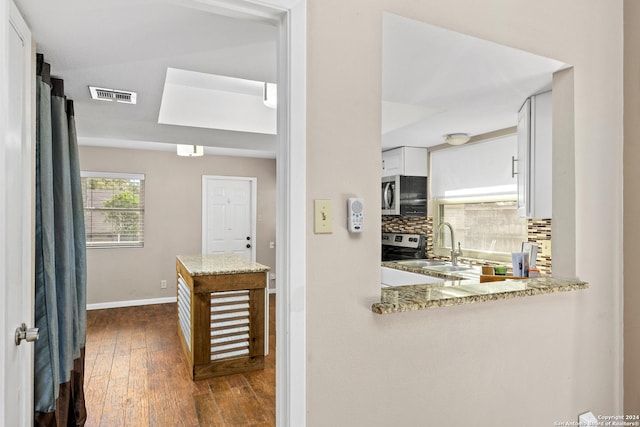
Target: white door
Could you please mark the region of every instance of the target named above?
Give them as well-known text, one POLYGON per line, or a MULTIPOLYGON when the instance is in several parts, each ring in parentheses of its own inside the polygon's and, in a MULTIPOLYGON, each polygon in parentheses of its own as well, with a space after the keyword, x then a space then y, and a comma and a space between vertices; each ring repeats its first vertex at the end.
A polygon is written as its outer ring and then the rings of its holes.
POLYGON ((230 252, 241 256, 250 261, 255 261, 256 189, 257 178, 203 176, 203 203, 202 226, 203 235, 202 252, 206 254, 230 252))
POLYGON ((9 39, 0 49, 2 60, 6 65, 0 73, 0 93, 6 93, 0 105, 0 131, 3 139, 0 145, 0 314, 0 336, 2 340, 1 368, 0 379, 2 383, 0 394, 0 424, 7 426, 30 426, 33 415, 33 344, 24 342, 18 346, 14 343, 14 330, 24 322, 28 327, 33 326, 33 321, 32 238, 33 202, 31 120, 32 95, 31 86, 32 48, 30 31, 13 3, 2 1, 2 24, 0 28, 9 39))

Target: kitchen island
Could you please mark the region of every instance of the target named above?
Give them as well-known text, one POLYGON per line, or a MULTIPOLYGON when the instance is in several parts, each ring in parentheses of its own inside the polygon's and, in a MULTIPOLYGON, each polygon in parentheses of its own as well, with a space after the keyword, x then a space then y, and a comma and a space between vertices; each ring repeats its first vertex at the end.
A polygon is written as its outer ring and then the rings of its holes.
POLYGON ((178 332, 190 369, 190 374, 193 380, 263 369, 268 347, 267 288, 269 267, 253 262, 248 261, 241 257, 230 253, 202 255, 177 256, 176 265, 178 312, 178 332))
POLYGON ((550 277, 531 278, 524 280, 482 283, 472 275, 464 272, 446 273, 431 271, 427 268, 414 268, 400 265, 394 262, 383 262, 381 266, 410 272, 425 275, 425 284, 417 284, 381 288, 381 301, 373 304, 371 308, 374 313, 381 314, 421 310, 437 307, 442 307, 532 296, 560 292, 587 289, 588 283, 578 280, 569 280, 550 277), (428 283, 432 276, 444 280, 438 283, 428 283))

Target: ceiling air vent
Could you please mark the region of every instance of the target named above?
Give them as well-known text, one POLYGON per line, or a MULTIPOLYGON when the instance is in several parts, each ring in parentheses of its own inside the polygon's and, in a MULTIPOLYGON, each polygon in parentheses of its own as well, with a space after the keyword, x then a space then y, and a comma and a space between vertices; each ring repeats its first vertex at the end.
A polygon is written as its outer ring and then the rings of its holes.
POLYGON ((116 90, 112 89, 89 86, 90 91, 92 99, 99 100, 109 101, 113 101, 121 103, 136 104, 137 95, 135 92, 120 90, 116 90))

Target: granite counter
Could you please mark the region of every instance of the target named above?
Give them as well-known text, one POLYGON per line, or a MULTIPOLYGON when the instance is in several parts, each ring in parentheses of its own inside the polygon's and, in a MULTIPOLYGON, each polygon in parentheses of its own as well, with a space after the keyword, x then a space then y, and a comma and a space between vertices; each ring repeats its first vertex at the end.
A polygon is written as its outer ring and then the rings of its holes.
POLYGON ((381 295, 381 302, 372 304, 372 312, 379 314, 384 314, 420 310, 436 307, 442 307, 476 303, 504 299, 518 298, 560 292, 588 289, 588 283, 578 280, 570 280, 547 277, 534 278, 523 280, 508 280, 501 282, 480 283, 479 278, 475 278, 470 274, 436 272, 425 269, 401 266, 392 262, 383 262, 382 266, 440 278, 444 280, 444 283, 400 286, 382 288, 381 295))
POLYGON ((221 253, 217 254, 180 255, 176 257, 182 264, 191 276, 199 276, 222 275, 244 273, 257 273, 269 271, 270 267, 265 266, 256 262, 249 261, 237 255, 230 253, 221 253))

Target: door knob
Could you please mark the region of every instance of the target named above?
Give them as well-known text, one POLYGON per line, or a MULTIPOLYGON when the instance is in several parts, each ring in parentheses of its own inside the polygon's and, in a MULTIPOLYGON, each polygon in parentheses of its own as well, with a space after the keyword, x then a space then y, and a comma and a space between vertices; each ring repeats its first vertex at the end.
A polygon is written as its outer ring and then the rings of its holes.
POLYGON ((251 248, 251 244, 247 244, 246 247, 247 248, 251 248))
POLYGON ((25 323, 22 323, 22 325, 16 329, 15 336, 15 344, 19 346, 24 339, 28 342, 33 342, 38 340, 39 336, 39 328, 27 328, 25 323))
POLYGON ((250 241, 248 240, 251 240, 251 238, 252 237, 248 236, 247 235, 246 240, 250 241))

